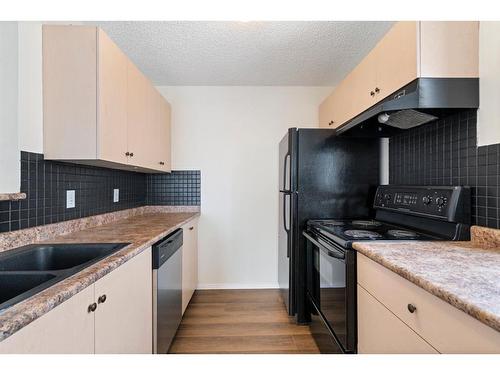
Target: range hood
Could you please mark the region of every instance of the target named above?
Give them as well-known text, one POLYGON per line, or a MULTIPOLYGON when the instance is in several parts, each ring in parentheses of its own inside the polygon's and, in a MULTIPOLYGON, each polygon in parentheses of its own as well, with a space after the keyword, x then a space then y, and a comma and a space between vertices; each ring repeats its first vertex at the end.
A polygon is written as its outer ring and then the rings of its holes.
POLYGON ((348 135, 371 136, 387 137, 408 129, 419 126, 450 114, 468 109, 477 109, 479 105, 479 78, 419 78, 412 82, 338 128, 336 134, 348 135))

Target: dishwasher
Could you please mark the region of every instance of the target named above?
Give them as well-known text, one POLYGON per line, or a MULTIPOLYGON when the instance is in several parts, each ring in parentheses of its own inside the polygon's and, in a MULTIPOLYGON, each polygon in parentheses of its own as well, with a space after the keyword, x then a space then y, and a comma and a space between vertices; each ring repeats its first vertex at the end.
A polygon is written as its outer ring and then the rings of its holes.
POLYGON ((162 354, 167 353, 175 336, 182 317, 182 258, 183 230, 179 229, 156 243, 152 248, 153 288, 153 352, 156 354, 162 354))

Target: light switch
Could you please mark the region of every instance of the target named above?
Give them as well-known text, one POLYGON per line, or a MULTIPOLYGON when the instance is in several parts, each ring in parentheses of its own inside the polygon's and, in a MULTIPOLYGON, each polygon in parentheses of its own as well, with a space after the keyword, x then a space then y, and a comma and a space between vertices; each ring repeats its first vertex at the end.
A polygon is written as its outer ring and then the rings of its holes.
POLYGON ((114 203, 119 202, 119 189, 114 189, 113 192, 113 201, 114 203))
POLYGON ((66 193, 66 208, 75 208, 75 190, 67 190, 66 193))

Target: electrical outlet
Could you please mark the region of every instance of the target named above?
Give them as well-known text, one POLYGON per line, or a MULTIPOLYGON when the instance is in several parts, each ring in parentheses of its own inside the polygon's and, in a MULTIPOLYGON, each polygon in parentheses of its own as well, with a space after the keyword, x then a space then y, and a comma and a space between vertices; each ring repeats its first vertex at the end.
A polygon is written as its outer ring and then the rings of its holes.
POLYGON ((114 189, 113 192, 113 201, 114 203, 119 202, 119 189, 114 189))
POLYGON ((75 208, 75 190, 67 190, 66 193, 66 208, 75 208))

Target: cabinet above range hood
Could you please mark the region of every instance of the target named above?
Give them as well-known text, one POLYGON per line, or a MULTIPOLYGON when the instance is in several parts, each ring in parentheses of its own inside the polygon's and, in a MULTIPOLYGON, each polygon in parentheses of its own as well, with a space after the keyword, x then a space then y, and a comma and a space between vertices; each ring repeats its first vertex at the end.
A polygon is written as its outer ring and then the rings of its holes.
POLYGON ((376 104, 336 129, 338 134, 351 135, 387 137, 407 129, 422 125, 448 115, 468 109, 477 109, 479 105, 479 78, 418 78, 412 82, 376 104))

